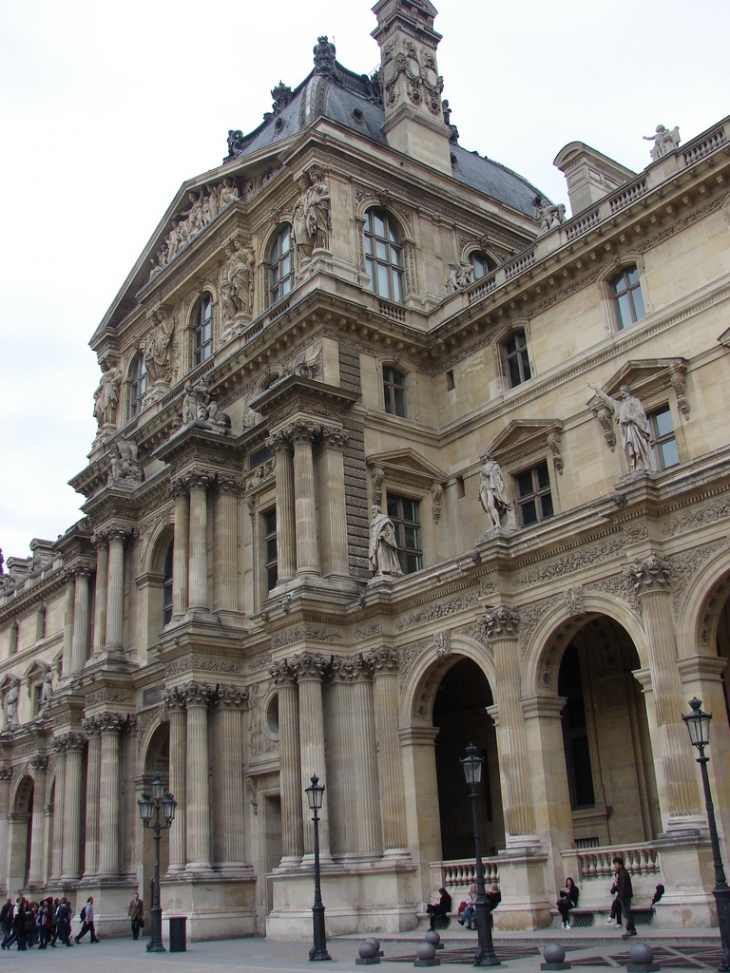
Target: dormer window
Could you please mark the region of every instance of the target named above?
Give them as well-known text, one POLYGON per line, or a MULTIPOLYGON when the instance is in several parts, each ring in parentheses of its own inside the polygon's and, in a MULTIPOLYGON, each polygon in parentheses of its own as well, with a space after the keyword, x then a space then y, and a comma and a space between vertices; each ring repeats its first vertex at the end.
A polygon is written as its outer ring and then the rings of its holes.
POLYGON ((380 297, 401 304, 404 298, 403 277, 403 259, 400 235, 391 218, 384 210, 372 209, 366 213, 364 234, 365 239, 366 266, 372 290, 380 297))
POLYGON ((478 280, 488 275, 496 267, 496 263, 486 254, 479 251, 470 253, 468 258, 473 268, 474 274, 474 279, 478 280))

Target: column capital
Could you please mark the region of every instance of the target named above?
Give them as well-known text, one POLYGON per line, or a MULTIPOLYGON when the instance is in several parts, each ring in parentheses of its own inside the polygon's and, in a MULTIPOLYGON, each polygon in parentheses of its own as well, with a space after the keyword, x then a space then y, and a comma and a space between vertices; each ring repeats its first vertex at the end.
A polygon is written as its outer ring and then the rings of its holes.
POLYGON ((394 674, 398 672, 399 665, 398 654, 395 649, 388 647, 381 647, 366 654, 364 658, 371 668, 374 677, 390 674, 394 674))
POLYGON ((85 562, 76 562, 65 569, 64 575, 67 580, 75 579, 81 577, 90 577, 93 572, 94 568, 92 564, 85 562))
POLYGON ((197 487, 207 489, 211 483, 215 480, 216 474, 212 471, 206 469, 202 467, 194 467, 187 470, 178 478, 178 482, 182 482, 189 490, 197 487))
POLYGON ((215 691, 214 687, 195 681, 193 681, 180 687, 180 693, 184 700, 187 708, 196 707, 208 708, 215 696, 215 691))
POLYGON ((496 638, 508 638, 517 639, 519 632, 520 616, 517 610, 504 606, 486 606, 484 617, 487 637, 490 641, 496 638))
POLYGON ((626 569, 625 573, 628 581, 632 586, 637 595, 653 592, 671 590, 671 574, 672 566, 668 559, 653 553, 645 562, 636 557, 632 565, 626 569))
POLYGON ((82 719, 82 727, 87 737, 97 736, 101 733, 101 728, 98 716, 92 716, 90 717, 86 717, 82 719))
POLYGON ((98 529, 94 534, 94 538, 105 539, 110 542, 116 539, 120 539, 124 541, 129 537, 135 535, 136 531, 131 525, 126 524, 112 523, 98 529))
POLYGON ((267 664, 266 668, 271 678, 277 686, 290 686, 296 684, 296 675, 289 665, 286 659, 279 662, 267 664))
POLYGON ((87 744, 87 739, 84 734, 77 732, 69 732, 55 737, 52 742, 52 746, 55 752, 83 752, 87 744))
POLYGON ((163 703, 168 710, 185 710, 185 698, 179 687, 173 687, 165 691, 163 695, 163 703))
POLYGON ((171 481, 168 488, 170 493, 174 498, 183 497, 187 497, 189 493, 189 487, 184 477, 178 477, 171 481))
POLYGON ((330 661, 328 658, 319 653, 309 653, 305 652, 289 660, 289 664, 299 683, 306 680, 321 681, 329 674, 330 661))
POLYGON ((32 756, 29 762, 32 769, 36 775, 43 774, 47 771, 48 767, 49 759, 47 755, 39 755, 41 754, 32 756))
POLYGON ((287 433, 283 430, 277 430, 268 437, 265 444, 276 454, 280 453, 287 454, 291 452, 291 444, 287 433))
POLYGON ((216 483, 217 489, 220 494, 239 496, 244 492, 245 484, 241 477, 232 472, 230 473, 218 473, 216 476, 216 483))
POLYGON ((349 441, 349 434, 342 428, 322 426, 322 436, 325 443, 329 448, 344 451, 349 441))
POLYGON ((360 680, 367 681, 372 678, 372 672, 370 664, 362 654, 351 656, 333 657, 331 667, 334 679, 341 683, 353 683, 360 680))
POLYGON ((302 419, 298 419, 289 424, 283 431, 285 432, 294 444, 306 442, 310 442, 322 432, 322 426, 310 420, 302 419))
POLYGON ((6 782, 11 780, 13 775, 13 771, 11 767, 3 766, 0 769, 0 782, 6 782))
POLYGON ((130 729, 136 724, 136 719, 128 714, 116 712, 106 712, 97 715, 95 719, 98 723, 99 729, 101 733, 120 733, 125 732, 130 729))
POLYGON ((248 702, 249 694, 248 687, 239 688, 228 686, 224 687, 219 687, 213 703, 216 707, 224 709, 243 709, 248 702))

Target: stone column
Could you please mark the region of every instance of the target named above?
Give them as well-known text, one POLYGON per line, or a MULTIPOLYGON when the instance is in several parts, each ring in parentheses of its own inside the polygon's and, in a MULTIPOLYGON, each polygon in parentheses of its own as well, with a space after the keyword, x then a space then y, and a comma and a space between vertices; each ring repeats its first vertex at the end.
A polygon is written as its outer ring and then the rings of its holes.
POLYGON ((85 859, 84 878, 95 876, 99 868, 99 815, 101 750, 100 727, 98 716, 82 720, 82 726, 88 740, 86 784, 86 817, 85 840, 85 859))
POLYGON ((368 661, 372 668, 375 729, 381 801, 383 841, 386 856, 401 856, 406 853, 407 845, 406 814, 401 747, 398 731, 398 710, 399 702, 397 653, 391 648, 381 648, 369 654, 368 661))
POLYGON ((31 838, 30 861, 28 884, 37 887, 43 886, 44 878, 45 843, 44 814, 44 807, 46 776, 48 765, 48 757, 44 755, 36 755, 30 759, 30 765, 33 772, 34 783, 33 808, 31 830, 31 838))
POLYGON ((527 753, 527 737, 520 697, 520 671, 518 638, 519 614, 510 608, 500 607, 486 610, 487 633, 493 647, 496 678, 496 694, 499 711, 498 734, 507 850, 538 844, 531 786, 530 768, 527 753))
MULTIPOLYGON (((324 723, 322 692, 322 681, 326 674, 330 662, 320 654, 305 653, 290 660, 291 668, 296 674, 298 685, 300 756, 301 776, 300 785, 303 819, 303 850, 306 855, 313 855, 313 825, 305 788, 310 786, 312 776, 317 774, 320 784, 326 787, 327 779, 325 756, 324 723)), ((324 800, 320 814, 319 837, 322 857, 330 857, 329 820, 329 802, 324 800)))
POLYGON ((129 718, 123 713, 104 713, 99 716, 101 736, 99 825, 99 875, 105 878, 117 878, 119 874, 120 794, 120 735, 130 724, 129 718))
POLYGON ((10 836, 8 819, 10 792, 10 784, 12 777, 12 768, 0 765, 0 894, 6 895, 8 890, 8 852, 10 836))
POLYGON ((70 677, 72 670, 72 652, 73 642, 74 620, 75 580, 71 572, 65 573, 66 585, 64 604, 64 633, 63 648, 62 677, 66 678, 70 677))
POLYGON ((86 739, 81 733, 69 732, 61 738, 65 754, 64 819, 62 861, 62 882, 73 882, 81 877, 81 842, 84 774, 83 769, 86 739))
POLYGON ((646 562, 636 560, 628 573, 640 602, 644 618, 659 745, 654 748, 655 757, 660 757, 661 772, 658 776, 659 797, 665 833, 707 827, 701 804, 697 770, 682 717, 683 709, 687 709, 680 673, 677 664, 677 646, 672 615, 670 562, 653 554, 646 562))
POLYGON ((239 612, 238 593, 237 499, 242 490, 242 483, 237 477, 230 475, 223 476, 219 474, 217 480, 218 493, 214 526, 214 579, 213 611, 218 612, 239 612))
POLYGON ((72 645, 71 660, 71 673, 78 673, 83 669, 88 655, 90 623, 90 580, 91 568, 86 565, 79 565, 74 568, 75 584, 72 645))
POLYGON ((60 882, 63 867, 62 852, 63 854, 65 787, 66 754, 63 737, 52 740, 52 746, 56 756, 56 771, 54 805, 53 835, 52 842, 52 878, 55 884, 60 882))
POLYGON ((300 789, 301 783, 298 693, 294 674, 285 661, 269 665, 268 671, 278 688, 280 748, 280 782, 282 825, 282 866, 291 866, 299 864, 303 853, 302 804, 300 789))
POLYGON ((170 490, 175 499, 174 518, 175 529, 173 555, 173 617, 178 618, 185 614, 188 604, 189 531, 189 492, 187 483, 181 480, 177 480, 170 484, 170 490))
POLYGON ((210 831, 209 751, 208 712, 213 690, 207 685, 191 682, 180 689, 185 699, 187 714, 187 873, 211 873, 210 831))
POLYGON ((169 789, 178 802, 173 826, 169 833, 169 864, 168 873, 172 875, 184 872, 186 864, 186 821, 187 799, 186 777, 187 757, 187 738, 185 699, 179 689, 171 689, 166 695, 164 700, 168 710, 170 727, 169 758, 169 789))
POLYGON ((43 865, 43 885, 48 886, 50 882, 49 859, 49 852, 52 848, 52 832, 53 812, 54 808, 52 804, 46 803, 43 807, 43 817, 44 845, 45 851, 43 865))
POLYGON ((293 468, 294 474, 297 575, 316 575, 320 573, 317 539, 317 525, 312 441, 320 430, 311 423, 300 420, 288 431, 294 447, 293 468))
POLYGON ((107 607, 106 651, 117 654, 122 652, 123 647, 124 572, 124 545, 128 530, 122 526, 109 531, 109 555, 107 607))
POLYGON ((224 868, 240 868, 244 862, 244 803, 242 770, 243 760, 243 709, 247 693, 232 687, 225 687, 220 690, 216 703, 220 710, 221 723, 220 728, 221 751, 218 758, 220 762, 220 786, 221 818, 225 823, 222 836, 222 864, 224 868))
POLYGON ((294 494, 293 468, 290 441, 281 431, 268 439, 267 443, 276 456, 276 504, 277 526, 277 562, 279 583, 289 581, 293 578, 296 571, 294 494))
POLYGON ((109 555, 108 541, 105 535, 95 537, 97 548, 97 563, 95 593, 94 628, 93 652, 96 656, 102 651, 106 643, 106 625, 108 590, 108 577, 109 555))
POLYGON ((188 610, 207 613, 209 609, 208 596, 207 523, 207 489, 214 476, 206 471, 196 471, 187 478, 190 489, 190 517, 189 584, 189 597, 188 610))
POLYGON ((349 573, 346 514, 346 503, 344 477, 344 460, 343 453, 347 443, 347 433, 340 429, 325 428, 324 433, 324 443, 321 484, 323 495, 320 508, 320 522, 322 530, 322 564, 323 574, 347 577, 349 573))

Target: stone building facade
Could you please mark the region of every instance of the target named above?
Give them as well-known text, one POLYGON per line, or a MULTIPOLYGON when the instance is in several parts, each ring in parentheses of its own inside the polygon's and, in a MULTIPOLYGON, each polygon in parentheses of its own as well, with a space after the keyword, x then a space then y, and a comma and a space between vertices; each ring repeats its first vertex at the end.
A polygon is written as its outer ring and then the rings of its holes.
POLYGON ((231 130, 223 164, 183 185, 91 340, 103 373, 93 401, 99 430, 75 487, 85 498, 84 517, 55 542, 35 539, 31 559, 9 557, 0 582, 0 681, 6 723, 0 738, 0 883, 9 893, 94 895, 101 929, 122 932, 132 892, 149 893, 153 842, 138 820, 136 801, 158 771, 178 800, 177 818, 162 840, 163 908, 188 915, 193 938, 255 933, 286 939, 307 935, 311 921, 313 833, 303 789, 315 772, 326 785, 322 822, 323 890, 329 932, 411 929, 441 883, 458 896, 473 878, 470 809, 459 760, 472 740, 486 759, 482 829, 488 875, 502 886, 499 928, 544 927, 566 873, 577 877, 584 905, 606 908, 613 853, 624 852, 640 906, 664 883, 656 924, 699 926, 715 923, 710 849, 697 769, 681 717, 695 694, 714 715, 709 767, 724 841, 730 827, 730 756, 725 669, 729 651, 730 413, 730 118, 685 142, 659 132, 646 170, 635 174, 582 142, 568 144, 554 160, 567 177, 571 217, 517 174, 460 146, 438 76, 435 10, 428 0, 379 0, 374 8, 382 68, 372 79, 344 69, 326 37, 315 46, 313 71, 295 90, 279 84, 262 125, 249 135, 231 130))

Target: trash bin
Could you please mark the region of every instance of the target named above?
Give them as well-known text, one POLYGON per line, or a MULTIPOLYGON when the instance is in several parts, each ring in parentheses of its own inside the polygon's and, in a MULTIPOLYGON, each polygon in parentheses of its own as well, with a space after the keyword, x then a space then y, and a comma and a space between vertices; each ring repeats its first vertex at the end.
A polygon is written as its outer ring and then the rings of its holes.
POLYGON ((186 916, 171 916, 169 919, 169 952, 175 952, 186 951, 186 916))

